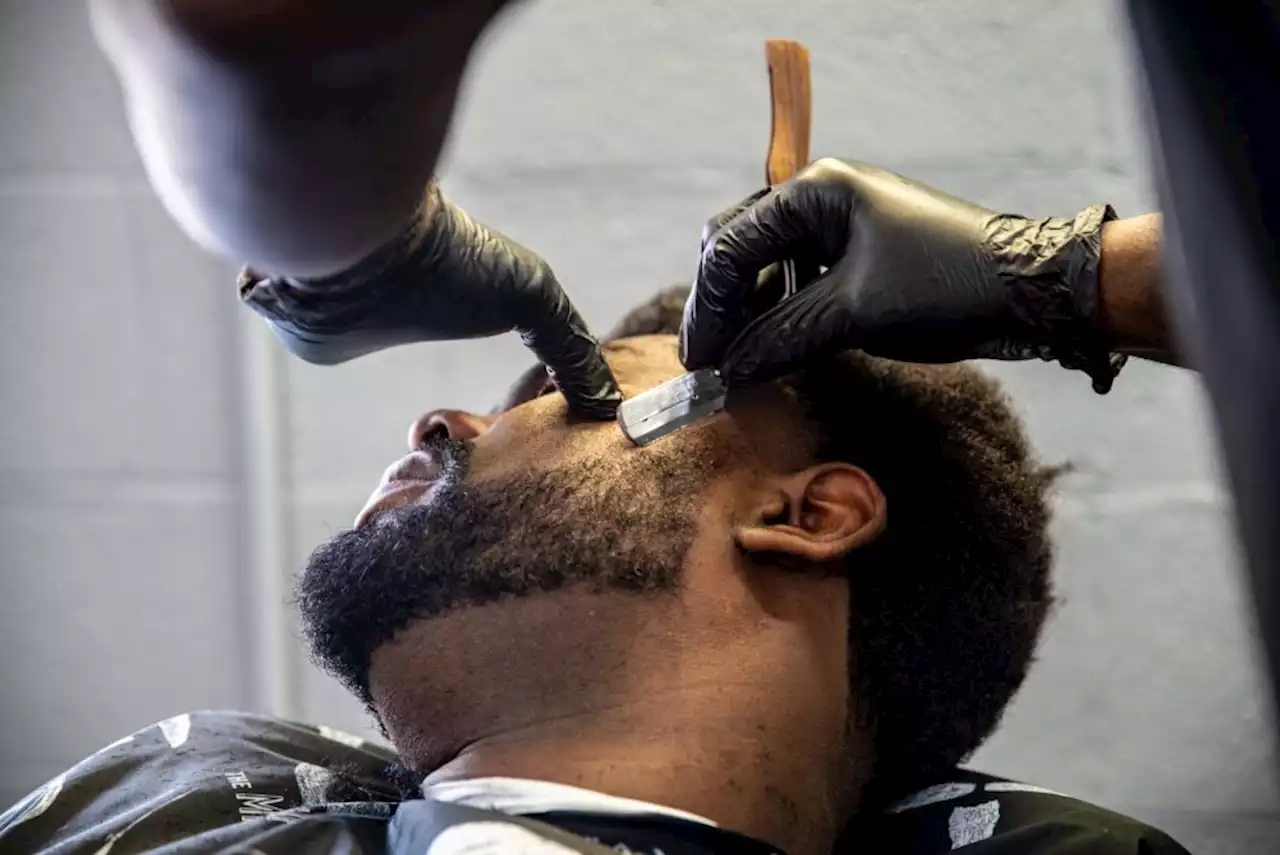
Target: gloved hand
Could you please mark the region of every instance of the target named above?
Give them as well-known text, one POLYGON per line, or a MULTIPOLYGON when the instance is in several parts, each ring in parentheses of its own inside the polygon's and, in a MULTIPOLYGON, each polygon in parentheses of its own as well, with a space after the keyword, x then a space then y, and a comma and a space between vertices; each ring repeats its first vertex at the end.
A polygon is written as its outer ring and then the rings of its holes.
POLYGON ((238 282, 242 299, 269 322, 289 351, 311 363, 334 364, 396 345, 424 341, 483 337, 516 330, 547 368, 577 415, 601 419, 613 418, 622 396, 597 344, 546 262, 534 253, 472 219, 440 194, 434 183, 408 229, 349 270, 323 279, 307 280, 263 276, 246 268, 238 282))
POLYGON ((1072 219, 1031 219, 989 211, 878 168, 851 161, 822 159, 803 169, 793 181, 755 195, 713 219, 704 231, 701 261, 681 331, 681 356, 689 370, 715 365, 729 384, 766 380, 792 370, 811 357, 851 348, 906 362, 950 362, 976 358, 1023 359, 1040 356, 1089 373, 1098 392, 1107 392, 1124 358, 1112 355, 1098 323, 1098 276, 1101 225, 1115 216, 1107 205, 1088 208, 1072 219), (775 290, 776 264, 791 258, 803 272, 798 293, 761 309, 758 295, 775 290))

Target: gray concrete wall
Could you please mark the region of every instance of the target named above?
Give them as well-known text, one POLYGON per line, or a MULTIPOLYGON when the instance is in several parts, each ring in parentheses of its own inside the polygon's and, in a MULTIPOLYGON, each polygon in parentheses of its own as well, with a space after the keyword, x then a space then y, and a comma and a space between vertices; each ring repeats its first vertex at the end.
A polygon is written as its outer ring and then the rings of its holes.
MULTIPOLYGON (((228 266, 203 258, 167 221, 143 183, 105 67, 92 48, 80 3, 0 0, 0 365, 0 648, 6 650, 0 801, 7 801, 95 748, 148 721, 191 707, 263 705, 251 681, 260 653, 248 624, 243 433, 242 342, 228 266)), ((809 0, 770 2, 537 0, 510 16, 479 53, 443 171, 445 190, 475 215, 540 250, 551 262, 591 323, 602 328, 659 287, 690 276, 703 219, 759 185, 769 118, 761 42, 772 35, 803 39, 814 54, 815 154, 849 155, 890 167, 992 206, 1063 215, 1102 199, 1129 215, 1151 209, 1121 22, 1108 2, 809 0)), ((1200 395, 1192 376, 1152 365, 1131 366, 1108 398, 1096 398, 1082 377, 1040 365, 998 366, 1046 459, 1075 462, 1059 501, 1061 605, 1030 683, 977 761, 984 768, 1135 810, 1276 812, 1280 797, 1268 771, 1262 705, 1223 499, 1200 395)), ((516 340, 417 346, 328 370, 290 363, 285 390, 294 564, 321 538, 347 525, 416 414, 437 405, 487 407, 528 359, 516 340)), ((328 678, 306 669, 295 700, 304 718, 364 731, 363 715, 328 678)))
POLYGON ((0 801, 8 801, 88 753, 150 720, 194 707, 244 703, 237 555, 239 548, 237 457, 234 322, 225 266, 204 257, 171 225, 140 174, 111 80, 92 43, 81 2, 0 1, 0 438, 0 650, 4 651, 0 753, 0 801))

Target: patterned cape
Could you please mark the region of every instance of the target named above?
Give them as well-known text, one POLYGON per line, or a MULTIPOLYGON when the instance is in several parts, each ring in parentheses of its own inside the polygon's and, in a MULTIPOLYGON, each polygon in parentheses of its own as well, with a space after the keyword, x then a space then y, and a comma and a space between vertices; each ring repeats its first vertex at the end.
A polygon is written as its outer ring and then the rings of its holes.
MULTIPOLYGON (((388 772, 396 758, 391 750, 335 730, 242 713, 207 711, 176 716, 112 743, 31 793, 0 816, 0 852, 4 855, 123 855, 127 853, 297 855, 423 855, 422 836, 409 827, 417 813, 388 772)), ((859 817, 849 828, 836 851, 924 855, 962 848, 973 855, 1069 855, 1073 853, 1183 855, 1186 851, 1163 833, 1129 818, 1041 788, 958 769, 950 779, 912 795, 881 815, 859 817)), ((547 813, 526 818, 535 830, 542 823, 617 852, 768 852, 771 846, 738 835, 670 818, 593 816, 547 813)), ((457 851, 516 851, 510 847, 463 847, 457 851)), ((432 845, 430 855, 454 850, 432 845)), ((565 847, 519 851, 575 851, 565 847)))

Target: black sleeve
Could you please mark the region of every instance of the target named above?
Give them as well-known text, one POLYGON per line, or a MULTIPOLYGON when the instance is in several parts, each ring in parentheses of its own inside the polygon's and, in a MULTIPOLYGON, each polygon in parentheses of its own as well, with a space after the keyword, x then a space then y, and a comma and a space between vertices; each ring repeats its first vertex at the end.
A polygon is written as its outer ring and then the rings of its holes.
MULTIPOLYGON (((1114 814, 1105 819, 1093 814, 1096 808, 1076 815, 1059 816, 995 834, 987 840, 965 846, 964 852, 974 855, 1190 855, 1186 849, 1159 830, 1114 814)), ((947 850, 921 850, 930 852, 947 850)))
POLYGON ((883 850, 923 855, 938 855, 963 847, 964 852, 979 855, 1188 855, 1187 850, 1166 834, 1139 821, 1074 798, 1031 785, 957 769, 948 780, 901 799, 880 815, 861 819, 851 827, 837 851, 856 852, 873 843, 883 850))
POLYGON ((113 849, 126 852, 209 853, 236 846, 248 846, 265 853, 373 852, 385 836, 385 824, 399 802, 399 792, 386 773, 395 757, 388 749, 337 731, 243 713, 210 711, 175 716, 116 741, 51 780, 0 815, 0 853, 91 855, 113 849), (328 804, 346 803, 340 823, 328 804), (351 846, 359 838, 367 838, 361 848, 351 846))

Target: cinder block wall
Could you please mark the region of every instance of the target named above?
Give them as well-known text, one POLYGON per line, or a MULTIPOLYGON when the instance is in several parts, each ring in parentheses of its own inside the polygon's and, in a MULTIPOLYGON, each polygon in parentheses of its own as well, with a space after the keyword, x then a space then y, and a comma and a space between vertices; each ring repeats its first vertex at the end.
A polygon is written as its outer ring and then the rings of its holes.
MULTIPOLYGON (((250 628, 244 437, 243 331, 227 265, 203 257, 170 224, 144 184, 107 71, 90 40, 82 3, 0 0, 0 567, 0 644, 5 654, 0 801, 6 802, 98 747, 147 722, 193 707, 262 705, 251 678, 263 653, 250 628)), ((1121 22, 1108 2, 799 0, 780 6, 766 0, 711 2, 537 0, 517 9, 480 49, 442 173, 446 191, 477 216, 543 252, 599 329, 658 288, 690 276, 704 219, 759 186, 769 118, 761 42, 770 35, 801 38, 814 54, 815 151, 880 163, 994 207, 1059 214, 1105 199, 1127 215, 1152 208, 1121 22)), ((1137 810, 1274 811, 1280 799, 1266 768, 1268 746, 1241 589, 1201 398, 1191 375, 1134 364, 1107 398, 1094 397, 1082 377, 1038 365, 998 366, 1046 458, 1075 463, 1060 499, 1060 605, 1033 677, 977 763, 985 769, 1137 810)), ((384 465, 399 453, 406 423, 430 406, 487 407, 528 360, 516 340, 412 347, 333 369, 288 365, 286 393, 295 564, 323 537, 346 526, 384 465)), ((364 731, 361 712, 324 676, 305 670, 295 697, 301 716, 364 731)))

